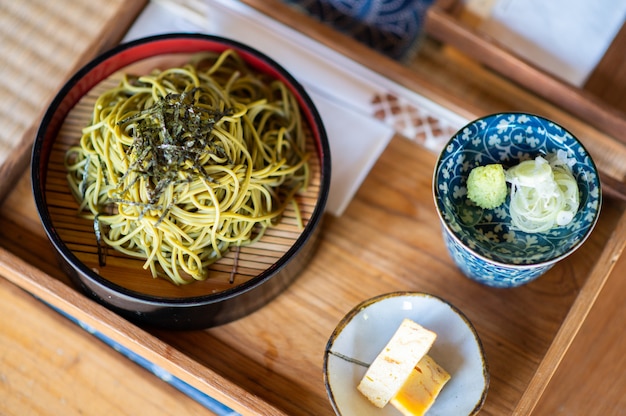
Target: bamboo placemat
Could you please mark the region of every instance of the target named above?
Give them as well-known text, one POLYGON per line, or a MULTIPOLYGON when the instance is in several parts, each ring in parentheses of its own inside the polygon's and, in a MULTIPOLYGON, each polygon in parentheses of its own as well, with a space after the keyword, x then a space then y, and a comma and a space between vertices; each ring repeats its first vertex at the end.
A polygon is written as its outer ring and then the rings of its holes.
POLYGON ((3 98, 0 102, 0 188, 0 200, 4 197, 7 191, 15 182, 17 175, 22 173, 29 160, 30 150, 40 119, 56 93, 67 79, 82 65, 97 54, 118 42, 145 5, 146 0, 94 2, 87 0, 32 0, 24 1, 0 0, 0 93, 3 98))
MULTIPOLYGON (((55 141, 51 152, 46 187, 46 196, 53 224, 59 235, 73 253, 89 267, 99 272, 101 276, 125 288, 139 292, 159 296, 176 297, 202 296, 226 290, 246 282, 262 273, 281 259, 302 234, 302 228, 308 224, 312 217, 321 191, 321 164, 308 124, 303 126, 307 136, 307 150, 311 156, 308 161, 310 176, 308 186, 294 197, 299 211, 291 204, 287 205, 278 223, 267 229, 262 237, 252 245, 233 248, 224 252, 221 259, 207 267, 209 279, 189 285, 176 286, 166 279, 153 279, 150 270, 143 267, 145 259, 128 257, 112 249, 105 250, 106 268, 102 265, 93 229, 93 220, 81 218, 78 205, 71 193, 67 181, 67 172, 64 163, 67 150, 78 143, 82 134, 82 128, 89 124, 95 103, 100 94, 118 85, 124 73, 138 73, 131 66, 112 75, 86 94, 68 114, 55 141)), ((147 59, 138 64, 139 68, 150 67, 158 61, 164 69, 181 59, 185 62, 189 57, 171 57, 168 61, 161 57, 153 60, 147 59)))

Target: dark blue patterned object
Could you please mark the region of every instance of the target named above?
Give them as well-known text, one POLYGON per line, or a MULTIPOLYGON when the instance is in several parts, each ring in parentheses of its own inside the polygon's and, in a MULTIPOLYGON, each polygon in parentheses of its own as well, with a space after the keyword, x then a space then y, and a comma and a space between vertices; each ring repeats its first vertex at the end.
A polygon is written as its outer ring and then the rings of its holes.
POLYGON ((285 2, 296 5, 314 17, 365 44, 397 60, 403 60, 411 56, 416 49, 422 33, 423 20, 428 9, 435 0, 284 0, 285 2))
POLYGON ((551 121, 541 117, 523 113, 503 113, 485 117, 472 122, 455 134, 441 152, 435 168, 433 186, 434 199, 442 223, 444 239, 451 256, 459 268, 469 277, 486 285, 498 287, 515 287, 532 281, 580 247, 592 231, 598 219, 601 205, 601 188, 596 166, 585 148, 575 137, 562 127, 551 121), (572 222, 541 233, 526 233, 511 226, 509 211, 510 197, 503 205, 491 210, 483 209, 468 201, 466 182, 470 171, 476 166, 497 163, 502 164, 507 169, 524 160, 534 159, 538 155, 555 154, 562 151, 568 161, 579 188, 580 206, 572 222))

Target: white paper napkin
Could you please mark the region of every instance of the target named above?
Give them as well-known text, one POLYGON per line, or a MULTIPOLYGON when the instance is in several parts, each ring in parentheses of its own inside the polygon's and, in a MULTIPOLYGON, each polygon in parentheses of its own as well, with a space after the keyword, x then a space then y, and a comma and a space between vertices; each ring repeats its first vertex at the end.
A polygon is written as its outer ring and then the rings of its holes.
POLYGON ((601 59, 624 23, 626 15, 626 0, 561 0, 557 1, 531 0, 500 0, 495 3, 481 26, 482 30, 539 67, 576 86, 582 87, 589 76, 601 59))
MULTIPOLYGON (((205 33, 229 38, 249 45, 264 53, 282 65, 304 86, 321 114, 329 138, 331 153, 331 185, 327 211, 337 216, 341 215, 391 138, 399 130, 392 120, 374 117, 373 98, 391 94, 400 97, 403 103, 442 120, 444 125, 462 126, 465 120, 421 96, 407 90, 352 60, 242 3, 229 0, 152 0, 127 33, 125 41, 145 36, 172 32, 205 33)), ((409 125, 408 137, 413 132, 409 125)))

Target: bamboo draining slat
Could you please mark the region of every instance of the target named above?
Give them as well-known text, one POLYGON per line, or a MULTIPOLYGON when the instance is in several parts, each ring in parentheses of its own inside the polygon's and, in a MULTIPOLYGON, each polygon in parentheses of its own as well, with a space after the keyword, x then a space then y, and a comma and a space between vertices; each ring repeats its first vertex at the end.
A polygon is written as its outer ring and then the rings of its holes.
POLYGON ((154 68, 150 65, 158 65, 161 69, 180 64, 186 58, 172 56, 170 61, 162 58, 145 60, 116 73, 97 85, 72 108, 61 127, 51 153, 49 165, 50 172, 46 184, 46 197, 50 210, 52 222, 60 237, 78 259, 107 279, 126 288, 154 295, 180 297, 213 294, 246 282, 269 268, 287 252, 301 235, 298 217, 302 219, 302 227, 307 225, 314 211, 320 191, 321 171, 320 160, 311 136, 307 133, 307 149, 312 156, 309 160, 310 182, 306 189, 295 197, 300 214, 298 215, 294 204, 287 205, 285 212, 276 226, 269 228, 262 238, 250 246, 230 249, 219 261, 207 267, 208 276, 206 280, 179 287, 173 285, 168 281, 152 278, 150 270, 143 266, 144 260, 128 257, 109 247, 105 248, 105 266, 99 264, 98 248, 93 228, 93 221, 80 215, 78 204, 71 194, 66 176, 65 155, 69 148, 77 145, 82 134, 82 129, 89 124, 96 100, 105 91, 118 85, 125 73, 150 73, 154 68))

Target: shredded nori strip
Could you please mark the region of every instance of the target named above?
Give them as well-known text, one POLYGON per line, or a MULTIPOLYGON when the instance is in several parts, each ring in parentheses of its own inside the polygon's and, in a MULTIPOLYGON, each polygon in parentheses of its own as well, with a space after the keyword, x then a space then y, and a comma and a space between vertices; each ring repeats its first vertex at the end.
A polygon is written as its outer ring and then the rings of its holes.
POLYGON ((97 247, 97 251, 99 266, 102 267, 106 266, 107 245, 103 243, 102 234, 101 224, 99 220, 99 213, 94 217, 94 221, 93 225, 94 231, 96 238, 97 247))
MULTIPOLYGON (((209 152, 221 158, 225 157, 224 149, 210 139, 214 125, 223 117, 232 114, 232 109, 218 110, 199 105, 198 100, 201 95, 202 87, 195 87, 179 94, 169 93, 149 108, 131 117, 119 121, 118 125, 123 126, 133 122, 133 142, 127 151, 130 160, 134 160, 124 177, 132 172, 149 179, 148 195, 150 204, 156 204, 163 190, 171 184, 189 181, 201 174, 207 181, 214 181, 203 169, 200 159, 209 152)), ((148 209, 158 207, 149 205, 148 209)))

